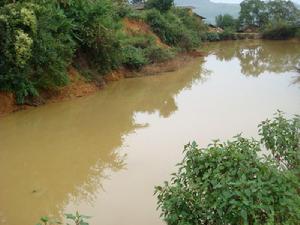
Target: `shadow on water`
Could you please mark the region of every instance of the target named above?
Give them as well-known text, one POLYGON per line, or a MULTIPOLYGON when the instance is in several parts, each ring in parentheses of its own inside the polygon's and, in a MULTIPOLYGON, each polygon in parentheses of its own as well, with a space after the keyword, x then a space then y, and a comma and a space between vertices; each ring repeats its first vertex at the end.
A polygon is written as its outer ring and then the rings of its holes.
POLYGON ((112 84, 104 90, 95 95, 69 102, 53 104, 30 110, 16 113, 0 120, 0 138, 1 142, 0 155, 0 224, 18 225, 23 224, 35 224, 40 216, 52 214, 57 217, 71 198, 92 203, 98 192, 106 188, 102 186, 103 179, 109 178, 110 174, 114 171, 126 170, 126 154, 121 151, 123 142, 127 135, 143 127, 135 123, 134 114, 138 112, 146 112, 150 113, 157 112, 163 117, 168 117, 177 110, 175 99, 176 95, 185 88, 189 88, 195 80, 200 79, 202 62, 196 60, 187 67, 173 73, 157 76, 134 79, 124 80, 112 84))

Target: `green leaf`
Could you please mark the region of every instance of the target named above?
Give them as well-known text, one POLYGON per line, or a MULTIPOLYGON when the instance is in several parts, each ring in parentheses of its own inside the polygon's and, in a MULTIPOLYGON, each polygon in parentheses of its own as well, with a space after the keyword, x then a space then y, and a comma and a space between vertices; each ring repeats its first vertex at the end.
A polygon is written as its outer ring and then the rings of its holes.
POLYGON ((75 220, 76 218, 76 216, 72 214, 65 214, 66 219, 68 219, 75 220))

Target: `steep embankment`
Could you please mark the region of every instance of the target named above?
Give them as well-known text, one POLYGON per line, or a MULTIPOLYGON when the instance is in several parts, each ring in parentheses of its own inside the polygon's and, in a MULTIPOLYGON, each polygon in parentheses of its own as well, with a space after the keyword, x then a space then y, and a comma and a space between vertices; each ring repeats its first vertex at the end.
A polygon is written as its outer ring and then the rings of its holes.
POLYGON ((151 29, 149 25, 144 22, 140 20, 136 20, 125 18, 123 21, 124 29, 126 33, 130 35, 141 34, 145 34, 150 35, 154 37, 157 45, 163 48, 170 48, 168 45, 164 44, 161 40, 151 29))
MULTIPOLYGON (((180 53, 174 58, 163 62, 150 64, 145 66, 138 71, 135 71, 124 68, 120 68, 103 76, 101 80, 97 80, 97 82, 86 79, 77 69, 72 66, 70 66, 68 70, 69 84, 65 86, 49 90, 42 90, 39 97, 35 98, 26 99, 24 105, 16 105, 15 97, 12 93, 0 92, 0 117, 16 111, 29 108, 34 107, 51 102, 57 102, 71 99, 85 96, 94 93, 104 87, 108 82, 112 82, 124 78, 130 78, 138 76, 151 75, 163 72, 171 72, 181 67, 193 57, 198 57, 204 55, 195 51, 187 53, 180 53)), ((172 48, 171 47, 162 42, 160 38, 152 31, 149 25, 142 21, 125 18, 123 21, 123 26, 124 32, 128 35, 149 35, 153 37, 157 46, 166 49, 172 48)))
POLYGON ((27 99, 23 105, 17 105, 16 103, 14 94, 6 92, 0 92, 0 116, 3 116, 9 113, 20 110, 44 104, 51 102, 56 102, 74 98, 76 97, 80 97, 88 95, 97 91, 100 87, 95 84, 95 83, 87 81, 84 77, 79 74, 77 70, 72 67, 70 67, 68 71, 69 79, 70 80, 69 84, 63 87, 51 90, 47 90, 41 91, 40 96, 36 98, 27 99))

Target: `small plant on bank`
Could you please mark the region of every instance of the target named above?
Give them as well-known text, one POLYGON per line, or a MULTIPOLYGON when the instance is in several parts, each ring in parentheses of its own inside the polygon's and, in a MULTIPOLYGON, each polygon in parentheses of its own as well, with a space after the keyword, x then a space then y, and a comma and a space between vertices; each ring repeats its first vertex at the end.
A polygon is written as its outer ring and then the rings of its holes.
MULTIPOLYGON (((92 218, 89 216, 87 216, 79 214, 78 210, 75 214, 65 214, 65 218, 72 221, 74 225, 89 225, 89 223, 85 220, 92 218)), ((35 225, 58 225, 63 224, 63 223, 56 219, 50 218, 46 216, 44 216, 40 218, 40 222, 35 225)), ((70 225, 68 222, 66 225, 70 225)))
POLYGON ((175 50, 165 49, 161 47, 156 46, 152 46, 150 47, 145 49, 145 54, 150 64, 151 63, 157 63, 165 61, 171 59, 175 57, 175 50))
POLYGON ((206 38, 207 40, 212 42, 215 41, 220 41, 221 39, 220 40, 220 35, 218 33, 214 32, 210 32, 206 34, 206 38))
POLYGON ((124 60, 123 64, 128 68, 130 69, 137 70, 141 69, 144 65, 148 64, 148 61, 143 52, 143 49, 138 47, 130 46, 128 46, 124 48, 123 52, 124 56, 123 55, 124 60))
POLYGON ((236 40, 237 38, 235 34, 235 31, 229 28, 227 28, 224 30, 225 31, 219 34, 221 40, 236 40))
POLYGON ((272 151, 270 157, 261 157, 257 154, 261 151, 260 143, 253 139, 248 139, 238 136, 232 141, 221 143, 217 141, 211 144, 206 148, 199 148, 195 142, 185 146, 184 151, 185 155, 183 160, 179 165, 179 171, 173 174, 170 182, 165 182, 165 185, 156 187, 156 193, 158 197, 158 205, 162 212, 162 216, 168 225, 194 225, 203 224, 212 225, 247 224, 251 225, 260 224, 278 224, 295 225, 299 224, 300 216, 299 175, 288 166, 284 168, 279 166, 278 159, 283 160, 293 167, 298 166, 295 157, 299 152, 299 139, 300 135, 298 125, 297 118, 290 120, 285 119, 282 114, 277 114, 273 120, 264 122, 259 126, 263 144, 272 151))
POLYGON ((92 218, 89 216, 82 215, 78 213, 78 210, 75 215, 71 214, 65 214, 66 219, 68 219, 74 222, 75 225, 90 225, 84 220, 92 218))

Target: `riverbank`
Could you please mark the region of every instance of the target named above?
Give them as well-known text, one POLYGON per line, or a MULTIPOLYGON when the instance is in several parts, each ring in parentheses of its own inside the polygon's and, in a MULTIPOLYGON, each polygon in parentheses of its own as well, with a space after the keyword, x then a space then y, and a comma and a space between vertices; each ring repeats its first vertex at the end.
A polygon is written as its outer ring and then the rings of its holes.
POLYGON ((68 72, 69 80, 70 80, 69 84, 63 87, 54 89, 41 91, 39 96, 35 97, 27 98, 23 105, 19 105, 17 104, 13 93, 5 92, 0 92, 0 118, 11 113, 32 108, 51 103, 66 101, 90 95, 104 88, 108 83, 118 81, 122 79, 146 76, 151 76, 166 72, 173 72, 184 66, 194 58, 203 57, 205 53, 198 51, 192 51, 190 52, 180 53, 174 58, 163 62, 146 65, 137 71, 121 68, 110 73, 102 77, 100 81, 90 81, 83 76, 77 69, 72 66, 69 67, 68 72))

